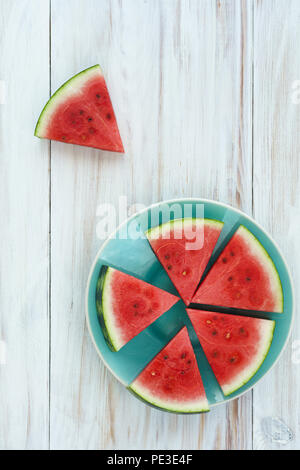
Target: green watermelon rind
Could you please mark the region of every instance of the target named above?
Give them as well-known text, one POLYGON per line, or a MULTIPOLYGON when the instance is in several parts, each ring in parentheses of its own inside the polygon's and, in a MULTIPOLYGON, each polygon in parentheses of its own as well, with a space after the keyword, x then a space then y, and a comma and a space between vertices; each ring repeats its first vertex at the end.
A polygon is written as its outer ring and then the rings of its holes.
POLYGON ((262 349, 263 351, 259 359, 253 366, 252 370, 251 370, 245 374, 244 378, 239 378, 234 381, 233 385, 229 386, 222 386, 222 390, 225 396, 228 396, 235 392, 251 380, 251 379, 258 371, 262 365, 264 361, 267 356, 270 349, 274 334, 275 326, 275 321, 271 320, 263 320, 269 323, 271 328, 270 329, 269 334, 265 339, 262 349))
POLYGON ((277 296, 277 301, 275 310, 278 314, 283 312, 284 299, 283 290, 279 274, 273 261, 269 254, 266 250, 262 244, 255 236, 252 232, 243 225, 240 225, 238 230, 244 238, 249 241, 249 246, 259 254, 263 262, 264 267, 267 268, 270 278, 273 282, 273 291, 277 296))
POLYGON ((118 343, 117 339, 113 337, 111 333, 112 329, 110 325, 109 319, 109 315, 107 315, 108 301, 106 293, 107 293, 107 287, 109 284, 110 277, 113 272, 113 268, 109 268, 108 266, 102 266, 99 275, 96 288, 96 305, 98 316, 99 321, 103 332, 104 337, 108 346, 110 350, 114 352, 119 350, 121 346, 118 343))
POLYGON ((187 222, 194 223, 202 223, 210 225, 220 229, 223 227, 224 223, 218 220, 214 219, 202 218, 188 217, 186 218, 174 219, 159 225, 153 228, 148 229, 145 234, 148 240, 154 239, 155 240, 159 238, 157 235, 160 235, 164 229, 170 230, 172 227, 176 227, 176 225, 182 225, 182 221, 185 225, 187 222))
POLYGON ((56 110, 58 105, 65 100, 69 93, 71 97, 79 94, 79 85, 86 82, 95 72, 102 74, 101 66, 97 64, 80 72, 72 77, 67 81, 51 96, 46 104, 43 109, 40 115, 36 125, 34 135, 40 138, 44 138, 43 131, 51 119, 52 113, 56 110))
POLYGON ((175 414, 195 414, 209 412, 210 410, 207 399, 205 399, 200 406, 195 407, 191 406, 190 409, 184 409, 184 402, 181 408, 179 404, 171 406, 168 404, 162 401, 161 402, 150 399, 152 398, 147 399, 141 392, 136 391, 135 387, 131 385, 126 389, 137 398, 144 403, 145 403, 153 408, 175 414))

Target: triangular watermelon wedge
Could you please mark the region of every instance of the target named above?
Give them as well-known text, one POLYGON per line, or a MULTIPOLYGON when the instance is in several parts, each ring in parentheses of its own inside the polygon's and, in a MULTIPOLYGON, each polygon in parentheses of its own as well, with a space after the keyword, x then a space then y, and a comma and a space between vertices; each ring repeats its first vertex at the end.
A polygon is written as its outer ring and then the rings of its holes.
POLYGON ((40 116, 36 126, 35 133, 37 137, 43 138, 117 152, 124 152, 123 146, 118 128, 117 122, 103 74, 99 65, 96 65, 81 72, 70 79, 56 91, 46 104, 40 116))
POLYGON ((251 379, 263 362, 269 350, 273 337, 275 325, 275 321, 235 315, 210 312, 187 309, 188 314, 192 322, 194 328, 208 361, 222 389, 225 396, 229 395, 237 390, 251 379))
POLYGON ((96 302, 100 321, 104 334, 109 345, 113 350, 117 351, 129 341, 146 328, 164 313, 170 309, 179 299, 175 296, 130 275, 122 272, 110 267, 104 266, 101 270, 97 285, 96 302))
POLYGON ((200 286, 192 300, 193 303, 207 304, 220 306, 254 310, 280 312, 283 310, 283 293, 280 278, 272 260, 257 238, 245 227, 241 225, 231 239, 224 249, 200 286))
POLYGON ((168 344, 148 365, 131 385, 129 389, 133 391, 136 396, 150 404, 161 409, 181 413, 191 413, 209 411, 209 407, 204 388, 191 342, 186 328, 184 327, 168 344))
POLYGON ((223 223, 217 220, 198 218, 187 218, 183 219, 176 219, 151 229, 145 233, 155 254, 168 274, 170 278, 186 305, 190 303, 206 266, 210 258, 223 227, 223 223))

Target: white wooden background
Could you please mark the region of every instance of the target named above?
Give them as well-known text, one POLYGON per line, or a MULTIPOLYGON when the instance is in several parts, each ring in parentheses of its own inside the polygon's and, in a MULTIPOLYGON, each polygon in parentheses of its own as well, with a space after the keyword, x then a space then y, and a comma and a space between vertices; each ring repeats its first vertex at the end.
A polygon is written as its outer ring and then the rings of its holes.
POLYGON ((299 159, 300 143, 300 96, 295 88, 300 77, 300 0, 0 0, 0 89, 6 93, 0 100, 0 197, 1 218, 0 275, 0 449, 143 449, 203 449, 300 448, 300 365, 297 360, 300 336, 300 320, 296 319, 291 340, 280 362, 262 382, 242 398, 214 409, 206 416, 174 416, 146 407, 127 392, 106 370, 94 350, 85 325, 84 292, 90 266, 101 243, 96 234, 97 208, 103 202, 117 203, 119 195, 127 196, 128 202, 149 204, 167 198, 190 196, 213 198, 233 205, 252 215, 274 236, 290 263, 299 300, 300 263, 299 246, 300 210, 299 159), (105 74, 126 150, 125 156, 40 140, 33 137, 35 122, 49 94, 74 73, 99 62, 105 74), (288 445, 280 445, 267 439, 262 428, 263 418, 280 417, 295 434, 288 445))

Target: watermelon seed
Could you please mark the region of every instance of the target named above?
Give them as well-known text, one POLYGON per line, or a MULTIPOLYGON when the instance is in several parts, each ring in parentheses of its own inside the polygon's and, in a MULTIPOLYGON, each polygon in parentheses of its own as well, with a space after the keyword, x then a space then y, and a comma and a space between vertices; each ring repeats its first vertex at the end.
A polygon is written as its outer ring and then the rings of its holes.
POLYGON ((214 329, 212 332, 213 337, 214 336, 217 335, 217 330, 214 329))
POLYGON ((246 281, 251 281, 251 278, 250 277, 246 277, 246 281))
POLYGON ((234 356, 230 358, 230 363, 233 363, 238 359, 234 356))
POLYGON ((211 324, 212 323, 211 320, 206 320, 207 325, 208 324, 211 324))
POLYGON ((218 351, 213 351, 212 356, 215 358, 217 358, 219 355, 218 351))
POLYGON ((154 372, 153 370, 151 373, 152 376, 155 376, 156 374, 155 370, 154 372))
POLYGON ((183 271, 182 274, 184 276, 188 273, 185 271, 183 271))
POLYGON ((108 113, 107 112, 106 117, 109 121, 111 119, 111 115, 112 114, 108 113))
POLYGON ((164 360, 167 360, 168 358, 168 356, 166 354, 164 357, 164 360))
POLYGON ((228 333, 225 334, 225 338, 228 339, 230 339, 231 335, 229 331, 228 333))
POLYGON ((88 121, 91 122, 93 119, 94 118, 88 117, 88 121))
POLYGON ((186 353, 182 353, 181 357, 183 360, 186 356, 186 353))
POLYGON ((97 99, 100 99, 101 95, 97 93, 96 96, 97 99))
POLYGON ((192 361, 189 359, 187 362, 187 364, 191 364, 192 361))
POLYGON ((185 371, 182 370, 181 373, 183 376, 185 373, 185 371))
POLYGON ((168 255, 167 253, 164 257, 166 257, 164 258, 168 260, 170 257, 169 253, 168 255))
POLYGON ((232 257, 235 256, 234 252, 232 251, 231 250, 230 254, 232 257))
POLYGON ((233 277, 231 276, 229 276, 228 281, 232 281, 233 279, 233 277))
POLYGON ((84 113, 83 109, 82 111, 81 109, 79 112, 80 115, 83 115, 84 113))
POLYGON ((139 307, 138 306, 138 304, 136 303, 132 306, 135 308, 139 307))
POLYGON ((168 265, 167 268, 168 270, 172 270, 172 266, 170 265, 168 265))
POLYGON ((246 330, 242 327, 239 329, 239 333, 244 336, 247 336, 247 334, 246 330))
POLYGON ((227 259, 225 256, 222 260, 222 261, 225 265, 227 263, 227 259))

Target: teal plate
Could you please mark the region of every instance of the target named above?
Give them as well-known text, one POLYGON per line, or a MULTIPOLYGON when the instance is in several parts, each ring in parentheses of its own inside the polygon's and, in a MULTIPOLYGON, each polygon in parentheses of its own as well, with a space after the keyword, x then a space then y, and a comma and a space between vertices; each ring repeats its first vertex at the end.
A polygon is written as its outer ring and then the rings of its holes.
POLYGON ((187 327, 192 342, 210 406, 216 405, 236 398, 249 390, 274 366, 286 346, 292 326, 294 303, 293 287, 289 269, 279 248, 264 230, 252 219, 240 211, 219 202, 201 199, 178 199, 155 204, 133 216, 120 225, 116 231, 105 241, 97 255, 89 274, 86 296, 86 315, 89 332, 98 353, 105 364, 118 380, 127 387, 151 360, 183 326, 187 327), (272 258, 280 277, 283 289, 284 307, 282 315, 276 322, 273 340, 267 356, 258 371, 246 384, 228 397, 224 396, 207 361, 200 344, 191 326, 182 301, 177 304, 117 352, 111 350, 100 326, 96 303, 97 284, 101 268, 105 265, 114 267, 174 294, 179 295, 152 251, 144 233, 148 229, 170 220, 181 218, 182 214, 189 217, 203 217, 223 221, 224 225, 208 266, 213 263, 236 229, 242 224, 254 234, 272 258))

